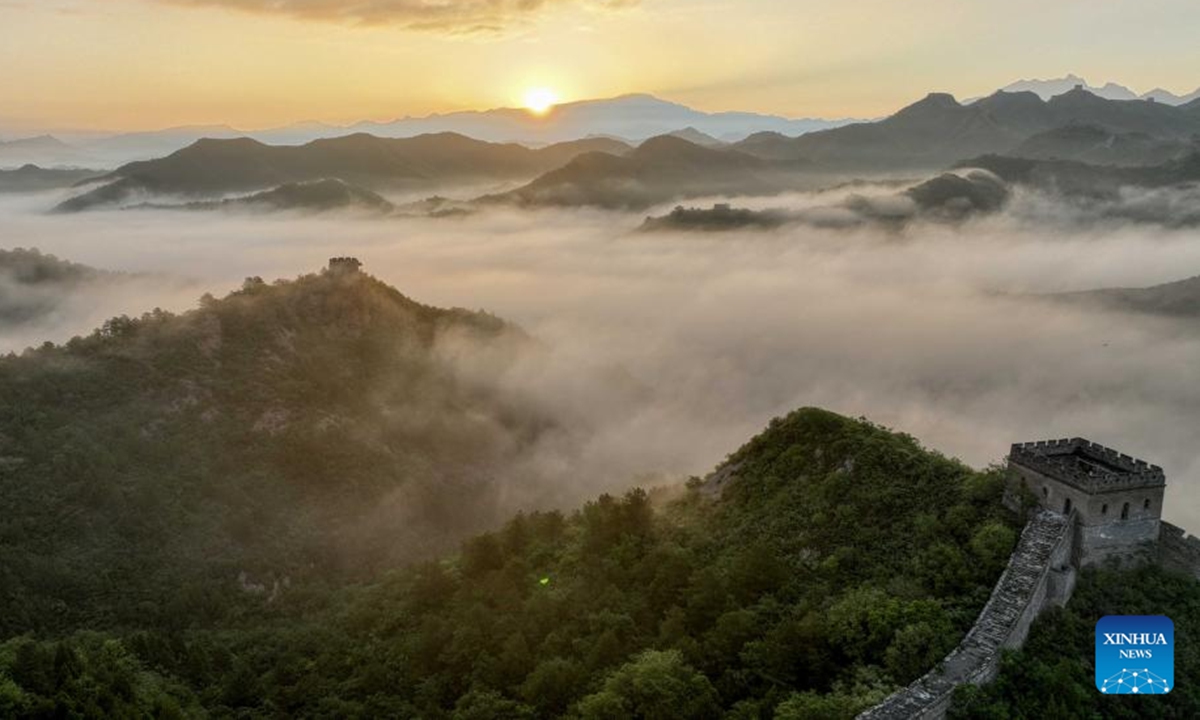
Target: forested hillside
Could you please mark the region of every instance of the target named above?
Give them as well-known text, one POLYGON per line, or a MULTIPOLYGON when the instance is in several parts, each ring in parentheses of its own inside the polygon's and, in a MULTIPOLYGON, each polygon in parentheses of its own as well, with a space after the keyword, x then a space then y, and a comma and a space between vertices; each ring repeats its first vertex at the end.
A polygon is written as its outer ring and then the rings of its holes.
POLYGON ((301 590, 371 577, 382 568, 442 550, 466 534, 500 521, 495 500, 500 476, 548 423, 538 413, 502 401, 487 384, 462 378, 448 358, 454 348, 501 367, 514 348, 529 342, 523 333, 490 315, 422 306, 360 272, 342 276, 324 273, 269 285, 255 278, 225 299, 204 298, 199 309, 178 316, 158 310, 138 318, 116 317, 90 336, 0 359, 0 557, 0 631, 5 637, 28 631, 55 633, 85 628, 178 627, 217 623, 231 610, 228 598, 277 594, 284 585, 301 590))
MULTIPOLYGON (((455 556, 388 573, 364 584, 248 592, 243 600, 220 599, 200 584, 168 609, 143 606, 100 635, 56 625, 16 638, 27 618, 7 625, 0 651, 0 715, 94 710, 162 715, 475 718, 741 717, 831 718, 850 716, 926 670, 959 640, 982 606, 1016 539, 1015 525, 997 501, 1002 486, 997 472, 979 473, 920 447, 911 437, 810 408, 778 420, 733 455, 711 482, 695 480, 674 496, 632 491, 621 498, 603 496, 572 513, 536 512, 517 515, 495 532, 473 537, 455 556)), ((90 606, 95 577, 122 577, 107 570, 111 557, 63 567, 54 581, 81 584, 70 601, 90 606)), ((256 533, 280 485, 267 492, 241 491, 251 527, 208 525, 205 530, 227 541, 231 530, 256 533)), ((9 526, 4 536, 6 557, 17 558, 55 540, 9 526)), ((128 512, 123 548, 164 541, 128 512)), ((110 329, 74 350, 55 350, 55 359, 104 347, 121 331, 110 329)), ((312 465, 324 462, 310 450, 293 470, 310 484, 312 465)), ((171 577, 171 565, 164 559, 144 571, 171 577)), ((213 512, 213 505, 188 502, 189 513, 213 512)), ((263 289, 222 301, 238 307, 263 289)), ((115 477, 98 477, 104 488, 118 484, 115 477)), ((293 524, 281 522, 273 533, 286 534, 293 524)), ((65 617, 82 620, 67 604, 65 617)))

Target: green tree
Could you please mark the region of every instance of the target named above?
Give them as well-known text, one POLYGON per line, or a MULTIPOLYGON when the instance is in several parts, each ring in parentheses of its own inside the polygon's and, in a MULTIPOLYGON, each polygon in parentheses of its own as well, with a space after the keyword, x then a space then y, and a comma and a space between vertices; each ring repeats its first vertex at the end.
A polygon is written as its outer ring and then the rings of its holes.
POLYGON ((576 708, 576 714, 586 720, 616 720, 620 718, 637 718, 645 720, 699 719, 719 717, 720 709, 716 692, 707 678, 685 663, 681 653, 675 650, 659 651, 650 650, 644 652, 609 675, 600 691, 581 700, 576 708))

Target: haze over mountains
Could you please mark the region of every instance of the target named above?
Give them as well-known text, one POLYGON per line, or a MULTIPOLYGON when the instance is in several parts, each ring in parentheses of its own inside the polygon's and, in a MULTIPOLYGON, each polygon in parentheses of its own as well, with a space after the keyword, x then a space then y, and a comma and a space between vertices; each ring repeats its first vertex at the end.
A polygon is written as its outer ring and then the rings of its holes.
POLYGON ((374 189, 432 191, 444 186, 529 178, 564 164, 580 153, 598 151, 623 152, 629 147, 608 137, 580 140, 533 149, 520 145, 487 143, 450 132, 395 140, 361 133, 294 146, 269 146, 251 138, 201 140, 162 159, 129 163, 102 179, 107 184, 64 203, 60 209, 72 211, 118 202, 136 194, 150 194, 198 197, 267 189, 282 184, 337 179, 374 189))
POLYGON ((486 202, 508 201, 523 205, 586 205, 614 208, 639 208, 691 197, 738 194, 765 195, 845 179, 935 172, 985 156, 1009 156, 1033 161, 1072 162, 1097 169, 1095 175, 1157 186, 1190 180, 1188 159, 1200 149, 1200 101, 1180 106, 1141 100, 1108 100, 1079 87, 1045 101, 1032 92, 1002 92, 964 105, 945 93, 934 93, 882 120, 816 131, 793 137, 767 131, 727 145, 691 126, 647 140, 634 149, 616 138, 596 137, 533 148, 513 143, 491 143, 448 132, 392 140, 364 133, 314 141, 300 146, 270 145, 248 138, 202 140, 162 158, 126 164, 59 205, 62 212, 136 204, 229 198, 230 194, 264 192, 282 186, 335 180, 371 192, 441 193, 451 188, 508 184, 508 189, 483 194, 486 202), (1164 166, 1162 173, 1111 173, 1105 166, 1141 167, 1164 166))
POLYGON ((1174 105, 1182 105, 1200 98, 1200 86, 1192 92, 1181 95, 1159 88, 1154 89, 1140 94, 1118 83, 1108 82, 1100 86, 1091 86, 1085 79, 1073 74, 1069 74, 1065 77, 1052 79, 1036 79, 1020 80, 1005 86, 999 90, 1006 92, 1033 92, 1046 99, 1071 91, 1078 86, 1100 97, 1115 100, 1153 99, 1158 102, 1174 105))
POLYGON ((793 138, 772 134, 758 134, 731 147, 764 158, 804 160, 823 170, 836 172, 913 171, 937 169, 975 155, 1013 151, 1035 135, 1074 125, 1096 126, 1111 133, 1139 133, 1170 142, 1187 143, 1200 131, 1200 117, 1187 106, 1177 107, 1142 101, 1110 101, 1078 88, 1045 101, 1032 92, 1000 93, 964 105, 946 93, 934 93, 879 122, 855 124, 793 138))
MULTIPOLYGON (((258 130, 243 130, 225 125, 197 125, 127 133, 66 132, 29 138, 0 137, 0 170, 31 163, 45 167, 82 166, 111 168, 132 161, 164 156, 202 139, 229 139, 247 137, 271 145, 291 145, 363 132, 383 137, 407 137, 451 131, 484 141, 507 143, 516 142, 535 146, 596 136, 610 137, 635 144, 654 136, 674 133, 700 144, 734 143, 757 133, 775 133, 791 137, 854 123, 849 119, 793 118, 749 112, 706 112, 641 93, 611 98, 559 104, 545 117, 536 116, 521 108, 500 108, 483 111, 466 111, 384 121, 366 121, 345 125, 305 122, 258 130)), ((1022 80, 1001 88, 1001 92, 1034 92, 1045 101, 1079 87, 1107 100, 1153 99, 1166 105, 1183 105, 1200 100, 1200 89, 1182 96, 1160 89, 1139 94, 1113 82, 1095 88, 1075 75, 1053 80, 1022 80)))
POLYGON ((48 137, 24 140, 10 148, 0 142, 0 168, 32 163, 46 165, 83 164, 104 167, 166 155, 201 139, 251 138, 271 145, 291 145, 361 133, 390 138, 403 138, 426 134, 457 133, 479 140, 501 143, 520 143, 536 146, 600 136, 635 142, 658 135, 687 130, 706 135, 720 141, 736 141, 756 132, 769 131, 792 135, 843 125, 850 120, 799 119, 745 112, 708 113, 644 94, 560 104, 545 117, 534 115, 524 108, 505 108, 411 117, 382 122, 366 121, 344 126, 310 122, 249 132, 226 126, 191 126, 105 136, 95 134, 65 135, 68 142, 48 137), (28 146, 41 145, 43 153, 30 155, 28 146), (56 144, 55 152, 48 152, 50 142, 56 144))

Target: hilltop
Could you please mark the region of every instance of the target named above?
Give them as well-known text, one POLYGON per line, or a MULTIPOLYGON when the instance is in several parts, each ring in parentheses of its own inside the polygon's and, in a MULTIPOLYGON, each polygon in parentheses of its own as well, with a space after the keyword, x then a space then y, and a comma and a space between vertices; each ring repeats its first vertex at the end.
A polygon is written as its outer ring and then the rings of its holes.
POLYGON ((610 208, 642 208, 680 198, 711 194, 750 194, 778 190, 782 173, 767 162, 747 154, 722 148, 705 147, 672 134, 649 139, 627 155, 618 156, 607 153, 589 153, 578 157, 564 166, 543 175, 525 186, 501 195, 486 197, 484 201, 504 201, 526 206, 591 205, 610 208))
POLYGON ((2 534, 6 591, 0 609, 0 632, 59 631, 76 628, 182 626, 212 622, 236 608, 245 588, 286 583, 298 590, 369 576, 381 568, 434 553, 464 534, 495 521, 502 479, 509 494, 536 478, 504 474, 551 422, 535 410, 508 402, 487 384, 487 372, 500 372, 528 339, 520 330, 488 314, 423 306, 364 273, 325 272, 269 285, 253 277, 224 299, 203 298, 199 308, 180 315, 155 310, 139 318, 116 317, 91 335, 0 360, 0 500, 8 512, 2 534), (470 380, 460 375, 450 357, 468 352, 479 364, 470 380))

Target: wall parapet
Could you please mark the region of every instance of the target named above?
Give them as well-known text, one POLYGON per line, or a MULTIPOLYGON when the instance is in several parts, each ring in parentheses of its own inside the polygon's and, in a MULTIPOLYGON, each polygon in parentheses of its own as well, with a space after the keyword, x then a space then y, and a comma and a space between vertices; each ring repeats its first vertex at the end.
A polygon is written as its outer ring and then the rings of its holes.
POLYGON ((1188 534, 1184 529, 1162 520, 1160 526, 1158 546, 1158 561, 1160 566, 1167 569, 1188 574, 1200 579, 1200 538, 1188 534))
POLYGON ((896 720, 942 718, 951 704, 954 688, 963 683, 982 684, 994 679, 998 669, 1001 649, 1019 647, 1024 641, 1032 622, 1048 605, 1065 603, 1073 587, 1071 560, 1073 554, 1075 513, 1068 517, 1049 511, 1042 511, 1027 523, 1006 568, 976 621, 958 646, 945 657, 939 666, 882 702, 858 715, 857 720, 896 720), (1071 573, 1069 581, 1059 582, 1054 576, 1059 570, 1071 573))

